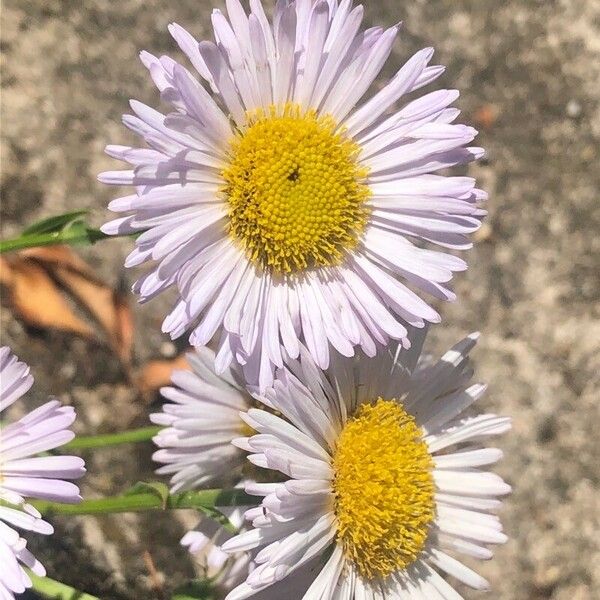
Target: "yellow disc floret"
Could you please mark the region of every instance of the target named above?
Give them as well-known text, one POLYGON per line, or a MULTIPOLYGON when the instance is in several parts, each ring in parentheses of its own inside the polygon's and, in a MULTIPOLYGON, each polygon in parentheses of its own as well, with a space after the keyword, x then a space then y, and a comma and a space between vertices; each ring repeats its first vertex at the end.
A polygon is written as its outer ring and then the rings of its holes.
POLYGON ((367 209, 365 203, 369 193, 365 180, 367 172, 357 161, 360 146, 340 132, 332 117, 317 115, 314 111, 304 112, 296 105, 287 105, 282 109, 259 110, 247 115, 247 124, 234 139, 230 148, 230 164, 221 172, 225 181, 224 193, 229 206, 229 232, 244 248, 250 260, 278 274, 288 274, 311 268, 341 264, 345 251, 355 247, 367 221, 367 209))
POLYGON ((338 542, 342 544, 346 557, 354 564, 361 576, 367 579, 384 578, 397 570, 404 569, 416 560, 423 548, 435 513, 433 471, 433 460, 423 439, 421 430, 398 402, 379 398, 375 403, 362 405, 344 427, 340 435, 333 459, 335 507, 338 542))

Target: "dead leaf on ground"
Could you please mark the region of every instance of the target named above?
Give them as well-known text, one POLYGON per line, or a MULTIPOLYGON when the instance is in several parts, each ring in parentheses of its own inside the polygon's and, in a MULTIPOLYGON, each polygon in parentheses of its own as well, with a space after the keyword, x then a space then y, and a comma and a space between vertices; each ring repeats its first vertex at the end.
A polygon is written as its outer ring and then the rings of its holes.
POLYGON ((114 341, 117 352, 123 361, 130 362, 133 348, 135 325, 133 317, 133 313, 130 307, 129 296, 120 292, 115 290, 113 294, 113 300, 115 311, 115 318, 114 341))
POLYGON ((19 252, 20 257, 33 259, 40 262, 49 267, 56 267, 67 268, 85 275, 89 278, 99 282, 90 266, 80 257, 67 246, 59 245, 53 246, 29 248, 19 252))
POLYGON ((130 309, 127 300, 117 292, 104 284, 92 280, 85 274, 79 271, 74 271, 67 267, 57 266, 54 271, 55 278, 94 318, 101 326, 107 336, 109 342, 118 356, 124 363, 128 363, 130 359, 133 334, 133 326, 130 309))
POLYGON ((143 559, 146 567, 148 571, 151 584, 153 589, 162 596, 164 589, 164 578, 157 570, 152 557, 149 551, 145 550, 143 554, 143 559))
POLYGON ((131 360, 134 329, 133 317, 129 305, 127 294, 113 289, 100 280, 89 265, 69 248, 65 246, 48 247, 27 249, 2 261, 2 273, 0 280, 8 290, 9 299, 17 315, 27 323, 36 327, 61 329, 92 338, 98 338, 96 328, 86 323, 73 312, 66 299, 70 298, 81 308, 91 316, 94 322, 103 330, 106 339, 127 370, 131 360))
POLYGON ((29 325, 39 328, 53 328, 74 333, 89 338, 94 337, 94 330, 82 320, 76 316, 45 269, 32 261, 19 258, 13 261, 2 260, 2 267, 3 274, 0 278, 8 288, 10 302, 16 314, 29 325))
POLYGON ((14 280, 14 274, 9 262, 2 256, 0 256, 0 284, 8 287, 12 285, 14 280))
POLYGON ((186 351, 172 359, 162 360, 152 360, 146 363, 140 370, 136 378, 136 384, 141 393, 149 400, 157 390, 164 386, 170 385, 172 372, 178 369, 191 370, 188 362, 186 358, 186 351))
POLYGON ((483 129, 490 129, 495 123, 499 115, 499 108, 492 104, 485 104, 478 108, 473 115, 473 119, 476 125, 483 129))

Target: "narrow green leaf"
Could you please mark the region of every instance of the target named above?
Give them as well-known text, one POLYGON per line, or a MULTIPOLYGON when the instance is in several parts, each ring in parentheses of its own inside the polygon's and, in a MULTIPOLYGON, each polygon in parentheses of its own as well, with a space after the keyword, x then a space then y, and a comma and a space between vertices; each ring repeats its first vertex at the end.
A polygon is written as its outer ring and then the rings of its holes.
POLYGON ((110 496, 102 498, 84 500, 77 504, 68 504, 39 500, 31 500, 31 504, 43 514, 64 515, 98 515, 102 514, 172 509, 195 509, 203 511, 212 517, 210 510, 217 506, 221 507, 230 506, 253 506, 260 502, 259 498, 249 495, 243 490, 238 488, 230 489, 212 489, 182 492, 169 495, 166 484, 156 483, 140 483, 126 494, 119 496, 110 496))
POLYGON ((24 236, 36 234, 55 232, 59 231, 74 222, 87 213, 87 210, 79 210, 46 218, 35 223, 23 230, 22 235, 24 236))
POLYGON ((197 510, 202 513, 206 516, 214 520, 222 526, 227 531, 234 534, 238 532, 238 530, 224 514, 220 511, 214 507, 208 506, 203 506, 197 505, 197 510))
POLYGON ((66 225, 61 231, 66 240, 70 240, 70 243, 74 245, 88 245, 93 243, 90 237, 91 230, 82 219, 76 219, 66 225))
POLYGON ((167 508, 169 496, 169 489, 166 484, 156 481, 158 482, 138 482, 128 490, 125 493, 126 496, 151 493, 158 497, 160 499, 163 509, 167 508))
POLYGON ((77 450, 108 447, 121 444, 143 442, 150 441, 161 430, 161 426, 152 426, 136 429, 123 431, 115 433, 110 433, 87 436, 77 436, 70 442, 61 447, 62 450, 77 450))
POLYGON ((16 238, 0 240, 0 253, 19 251, 27 248, 40 247, 60 244, 77 245, 90 245, 100 240, 118 237, 127 237, 136 238, 143 232, 112 235, 104 234, 101 230, 88 226, 84 217, 88 212, 84 210, 79 210, 43 219, 28 227, 16 238))

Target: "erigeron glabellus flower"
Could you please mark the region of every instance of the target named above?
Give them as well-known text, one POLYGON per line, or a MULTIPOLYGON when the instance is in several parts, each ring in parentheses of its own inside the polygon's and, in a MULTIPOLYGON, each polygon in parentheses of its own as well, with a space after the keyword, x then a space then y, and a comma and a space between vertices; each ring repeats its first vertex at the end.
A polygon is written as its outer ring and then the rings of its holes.
POLYGON ((259 0, 251 0, 249 15, 237 0, 226 0, 228 18, 217 9, 211 14, 215 41, 197 41, 179 25, 171 24, 170 32, 195 69, 195 74, 171 59, 142 52, 141 59, 172 111, 165 115, 132 99, 133 115, 124 115, 124 124, 144 139, 148 148, 107 146, 108 154, 131 164, 131 170, 106 172, 98 176, 103 183, 135 186, 135 193, 112 201, 109 209, 127 214, 102 227, 107 234, 141 233, 125 265, 131 267, 150 262, 153 266, 133 287, 145 302, 168 288, 176 288, 178 300, 162 326, 174 339, 191 329, 191 344, 202 347, 215 336, 219 344, 217 364, 220 371, 234 359, 244 365, 246 380, 264 387, 272 382, 273 369, 283 366, 281 344, 289 356, 297 357, 302 342, 320 368, 328 367, 331 346, 344 356, 352 356, 357 345, 369 356, 392 338, 408 345, 407 326, 422 327, 440 317, 414 290, 447 300, 455 297, 448 284, 454 272, 466 269, 465 261, 443 251, 471 247, 467 235, 478 229, 483 212, 479 206, 485 195, 470 177, 441 176, 438 171, 480 158, 482 149, 468 146, 477 133, 472 127, 454 123, 460 111, 450 106, 458 96, 457 90, 440 89, 399 105, 400 98, 432 82, 444 71, 441 66, 428 66, 434 50, 428 48, 415 53, 382 89, 364 98, 390 54, 399 27, 360 29, 364 9, 346 0, 276 2, 271 25, 259 0), (418 247, 423 243, 438 245, 442 251, 418 247))
POLYGON ((252 398, 244 386, 240 371, 233 365, 220 374, 215 373, 214 352, 208 348, 202 347, 186 355, 192 370, 175 370, 171 377, 173 385, 161 389, 161 393, 166 400, 161 412, 152 414, 151 422, 165 427, 153 438, 159 449, 153 455, 154 460, 163 464, 156 472, 161 475, 170 475, 171 493, 196 489, 210 485, 223 487, 235 479, 239 482, 245 462, 245 453, 231 444, 232 440, 249 431, 239 412, 247 411, 252 405, 252 398))
MULTIPOLYGON (((161 393, 167 401, 160 412, 151 415, 152 422, 165 427, 153 438, 159 449, 153 455, 154 460, 163 464, 156 472, 162 475, 170 475, 171 493, 210 487, 228 487, 241 483, 246 453, 232 444, 233 440, 250 431, 240 415, 251 407, 254 401, 245 387, 238 367, 234 364, 218 375, 215 371, 214 351, 202 346, 186 356, 192 370, 176 370, 171 374, 172 385, 161 389, 161 393)), ((233 535, 211 518, 203 518, 196 527, 184 535, 181 542, 193 554, 198 555, 214 583, 225 589, 230 589, 245 579, 248 572, 249 558, 244 552, 233 558, 220 550, 220 545, 233 535)), ((219 509, 236 528, 244 524, 243 507, 219 507, 219 509)))
MULTIPOLYGON (((70 441, 75 435, 68 429, 75 419, 74 408, 62 406, 55 400, 51 400, 13 423, 5 424, 3 415, 0 424, 0 536, 0 596, 2 600, 14 598, 14 593, 21 593, 31 586, 30 578, 21 565, 31 568, 34 573, 41 576, 45 575, 45 569, 26 548, 26 540, 21 537, 17 529, 31 531, 47 535, 53 532, 52 526, 41 518, 41 514, 25 500, 33 498, 72 503, 80 500, 78 486, 66 480, 80 478, 85 472, 83 459, 73 456, 38 456, 38 454, 52 450, 70 441)), ((33 379, 26 364, 18 360, 8 347, 1 347, 0 352, 0 414, 30 389, 33 379)))
POLYGON ((501 478, 485 469, 503 456, 499 449, 484 447, 485 438, 506 432, 510 427, 509 419, 490 414, 471 416, 462 415, 483 393, 486 386, 469 383, 472 373, 467 357, 478 336, 471 335, 448 351, 437 363, 417 361, 421 343, 413 339, 413 348, 373 360, 362 356, 359 361, 335 357, 327 374, 319 370, 308 352, 277 373, 273 388, 265 392, 268 403, 282 415, 254 408, 243 418, 258 434, 234 442, 251 453, 248 459, 259 467, 279 471, 289 478, 286 482, 248 485, 247 492, 264 497, 261 505, 246 512, 254 527, 223 544, 223 550, 230 552, 253 551, 257 565, 245 582, 229 594, 226 600, 242 600, 274 584, 285 598, 286 578, 311 561, 315 566, 304 599, 377 600, 392 598, 461 598, 439 572, 447 573, 475 589, 487 589, 488 581, 450 555, 456 553, 485 560, 493 556, 487 545, 506 541, 498 516, 492 512, 500 506, 499 497, 511 489, 501 478))
MULTIPOLYGON (((161 475, 170 475, 171 493, 210 487, 244 487, 257 470, 246 459, 246 452, 232 444, 233 440, 253 432, 240 415, 258 404, 244 383, 239 368, 234 363, 222 373, 216 374, 214 363, 214 353, 210 348, 202 347, 186 355, 191 370, 176 370, 171 374, 172 385, 161 389, 161 393, 167 401, 160 412, 150 415, 152 422, 165 427, 153 438, 159 449, 153 455, 154 460, 163 464, 156 472, 161 475)), ((214 585, 226 592, 244 581, 253 565, 249 553, 241 552, 233 556, 222 551, 221 545, 232 538, 233 534, 212 518, 202 518, 195 528, 187 532, 180 543, 196 556, 214 585)), ((250 506, 216 507, 237 530, 245 528, 244 513, 250 506)))

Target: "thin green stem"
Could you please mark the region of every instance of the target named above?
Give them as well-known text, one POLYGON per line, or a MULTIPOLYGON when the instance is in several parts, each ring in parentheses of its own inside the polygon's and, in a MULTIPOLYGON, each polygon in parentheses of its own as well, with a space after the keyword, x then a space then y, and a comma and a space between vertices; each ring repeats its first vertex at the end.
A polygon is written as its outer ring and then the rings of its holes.
POLYGON ((27 571, 32 583, 32 588, 37 594, 46 599, 53 600, 101 600, 95 596, 86 593, 60 582, 47 577, 40 577, 28 569, 27 571))
POLYGON ((63 244, 92 244, 100 240, 115 236, 109 236, 97 229, 85 227, 86 228, 67 228, 60 231, 43 233, 27 234, 14 238, 0 241, 0 253, 2 253, 36 247, 63 244))
POLYGON ((254 505, 258 502, 257 498, 246 493, 240 489, 235 488, 226 490, 216 489, 184 492, 163 496, 152 492, 85 500, 77 504, 66 504, 43 501, 29 501, 44 515, 94 515, 112 513, 135 512, 154 510, 179 509, 188 509, 211 510, 217 507, 254 505))
POLYGON ((105 447, 128 443, 144 442, 152 439, 161 430, 161 426, 152 426, 110 434, 102 434, 87 436, 78 436, 68 443, 61 447, 61 451, 65 450, 79 450, 105 447))

